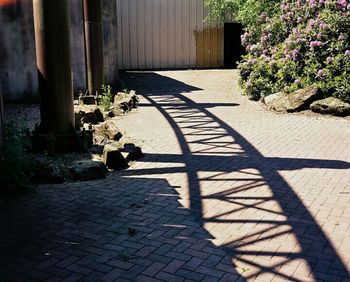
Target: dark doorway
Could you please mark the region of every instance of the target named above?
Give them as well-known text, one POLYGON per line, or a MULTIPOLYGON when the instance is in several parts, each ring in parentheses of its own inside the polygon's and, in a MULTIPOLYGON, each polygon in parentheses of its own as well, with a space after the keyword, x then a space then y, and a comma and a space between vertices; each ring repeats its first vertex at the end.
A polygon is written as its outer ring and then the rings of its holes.
POLYGON ((241 38, 240 38, 243 33, 243 28, 241 24, 237 23, 225 23, 224 26, 224 67, 227 68, 233 68, 237 67, 237 63, 245 53, 245 50, 241 43, 241 38))

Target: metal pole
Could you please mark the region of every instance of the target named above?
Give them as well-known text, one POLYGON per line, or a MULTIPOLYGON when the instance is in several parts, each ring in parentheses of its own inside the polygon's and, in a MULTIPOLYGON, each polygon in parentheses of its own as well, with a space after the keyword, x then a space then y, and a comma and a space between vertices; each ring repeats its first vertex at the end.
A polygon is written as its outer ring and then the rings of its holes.
POLYGON ((88 90, 90 95, 95 95, 100 92, 101 87, 104 83, 104 75, 103 52, 102 22, 101 7, 101 0, 83 0, 84 22, 85 48, 86 61, 87 77, 87 82, 88 90))
POLYGON ((2 85, 0 81, 0 146, 1 148, 4 144, 4 130, 3 126, 4 120, 4 116, 3 111, 4 113, 3 106, 3 96, 2 85))
POLYGON ((36 54, 39 85, 41 115, 40 134, 52 134, 57 138, 56 145, 57 149, 64 151, 69 150, 72 145, 71 142, 75 124, 74 115, 74 102, 72 84, 70 45, 70 28, 68 0, 61 0, 57 1, 49 0, 33 0, 34 23, 35 31, 36 54))

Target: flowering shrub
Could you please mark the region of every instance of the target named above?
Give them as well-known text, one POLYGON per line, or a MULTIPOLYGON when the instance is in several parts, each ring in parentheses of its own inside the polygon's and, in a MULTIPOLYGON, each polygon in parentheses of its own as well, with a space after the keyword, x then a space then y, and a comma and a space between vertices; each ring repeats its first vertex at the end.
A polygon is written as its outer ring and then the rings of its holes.
POLYGON ((264 12, 265 14, 270 16, 276 13, 279 4, 282 0, 205 0, 205 4, 208 8, 208 15, 207 19, 210 21, 215 22, 236 21, 241 23, 244 26, 249 28, 256 25, 257 20, 260 14, 264 12))
POLYGON ((283 0, 278 11, 274 16, 270 17, 265 13, 261 14, 259 20, 255 26, 248 27, 247 31, 242 37, 242 41, 248 53, 240 65, 241 83, 247 95, 256 100, 279 91, 291 92, 315 84, 321 89, 325 96, 334 96, 350 103, 350 0, 283 0))

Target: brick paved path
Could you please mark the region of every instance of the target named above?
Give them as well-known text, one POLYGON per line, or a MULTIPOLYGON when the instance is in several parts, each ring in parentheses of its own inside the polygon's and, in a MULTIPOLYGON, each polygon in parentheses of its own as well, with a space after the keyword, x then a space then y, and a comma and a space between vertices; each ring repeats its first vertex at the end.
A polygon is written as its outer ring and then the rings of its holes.
POLYGON ((262 110, 259 106, 241 97, 237 85, 237 73, 230 71, 187 71, 181 72, 134 73, 129 75, 127 85, 143 95, 140 109, 119 121, 118 125, 142 144, 146 156, 127 170, 118 172, 101 181, 41 187, 37 192, 0 201, 0 281, 60 280, 77 281, 197 281, 350 281, 350 124, 348 120, 327 117, 295 115, 279 115, 262 110), (130 226, 137 231, 134 235, 127 234, 130 226))

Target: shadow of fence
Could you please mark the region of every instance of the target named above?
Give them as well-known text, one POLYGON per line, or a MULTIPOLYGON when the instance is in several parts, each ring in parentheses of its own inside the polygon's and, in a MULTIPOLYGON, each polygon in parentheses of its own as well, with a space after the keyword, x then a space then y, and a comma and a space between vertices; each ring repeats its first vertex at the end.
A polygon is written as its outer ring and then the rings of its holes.
MULTIPOLYGON (((160 154, 148 156, 145 162, 167 162, 182 163, 186 166, 180 168, 176 167, 139 169, 135 174, 142 175, 177 173, 186 173, 187 177, 191 212, 202 226, 216 239, 221 238, 220 244, 230 256, 235 266, 241 269, 240 274, 249 279, 254 278, 262 279, 266 281, 273 278, 294 281, 317 280, 339 281, 349 277, 349 271, 323 231, 308 209, 298 195, 278 172, 282 170, 298 170, 303 168, 350 169, 350 163, 336 160, 301 159, 293 158, 266 158, 237 131, 207 109, 218 105, 207 103, 198 104, 189 98, 191 92, 201 90, 195 87, 156 73, 133 73, 127 78, 129 85, 148 100, 149 104, 144 104, 158 110, 166 119, 174 131, 183 154, 175 155, 160 154), (235 229, 240 235, 235 236, 235 229)), ((225 105, 221 103, 217 106, 237 106, 237 104, 229 104, 225 105)))

